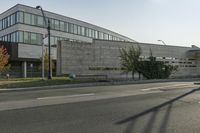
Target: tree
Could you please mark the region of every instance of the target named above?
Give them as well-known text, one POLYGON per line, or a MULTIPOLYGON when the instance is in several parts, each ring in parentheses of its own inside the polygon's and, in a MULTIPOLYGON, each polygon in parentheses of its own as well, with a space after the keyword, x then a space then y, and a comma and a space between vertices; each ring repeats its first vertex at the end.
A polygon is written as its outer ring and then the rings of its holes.
POLYGON ((120 49, 120 58, 122 67, 124 71, 128 73, 128 72, 132 72, 132 77, 134 80, 134 73, 137 72, 139 73, 139 80, 141 74, 148 79, 157 79, 168 78, 172 73, 173 72, 177 70, 177 67, 171 65, 167 65, 162 61, 156 61, 156 59, 157 58, 153 57, 152 51, 150 48, 150 53, 149 60, 140 60, 140 56, 142 52, 141 48, 139 46, 136 48, 132 47, 128 50, 124 49, 125 48, 120 49))
POLYGON ((137 70, 138 73, 140 69, 139 68, 140 65, 138 64, 140 63, 139 58, 142 52, 141 47, 137 46, 139 47, 136 48, 132 46, 129 50, 123 49, 125 48, 120 49, 120 55, 121 65, 123 69, 126 73, 131 72, 132 72, 132 77, 134 80, 134 75, 137 70))
POLYGON ((8 65, 8 62, 9 56, 7 52, 7 50, 4 46, 0 46, 0 73, 1 73, 9 69, 10 65, 8 65))
POLYGON ((143 61, 140 63, 140 67, 142 71, 141 72, 145 78, 146 77, 148 79, 160 79, 169 78, 169 77, 172 73, 173 72, 177 70, 177 67, 170 65, 165 64, 163 61, 156 61, 156 59, 157 58, 153 57, 151 49, 150 48, 150 53, 149 60, 145 61, 143 61))

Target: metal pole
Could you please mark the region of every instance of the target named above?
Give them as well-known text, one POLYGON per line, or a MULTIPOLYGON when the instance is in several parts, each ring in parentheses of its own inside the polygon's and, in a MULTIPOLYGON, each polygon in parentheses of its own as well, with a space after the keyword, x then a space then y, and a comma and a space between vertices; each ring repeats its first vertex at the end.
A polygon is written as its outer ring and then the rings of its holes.
POLYGON ((42 46, 42 78, 44 81, 44 39, 43 37, 42 46))
POLYGON ((47 17, 48 21, 48 24, 46 21, 46 17, 41 6, 36 6, 36 9, 41 9, 41 10, 45 24, 47 27, 46 26, 48 33, 48 43, 49 55, 48 53, 49 57, 48 60, 49 58, 48 65, 49 65, 48 70, 48 79, 52 79, 52 75, 51 71, 52 73, 51 68, 51 52, 50 37, 50 21, 47 17))
POLYGON ((49 55, 49 59, 48 66, 49 64, 48 75, 48 79, 52 79, 51 68, 51 51, 50 38, 50 22, 48 18, 48 28, 47 26, 48 32, 48 43, 49 55))

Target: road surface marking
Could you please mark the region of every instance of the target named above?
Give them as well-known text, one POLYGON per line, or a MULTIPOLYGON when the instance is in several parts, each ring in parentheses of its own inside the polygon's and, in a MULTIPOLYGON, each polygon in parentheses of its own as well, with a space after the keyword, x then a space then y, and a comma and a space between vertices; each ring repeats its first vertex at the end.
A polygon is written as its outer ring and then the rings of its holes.
POLYGON ((177 85, 171 85, 158 87, 147 88, 145 89, 140 89, 143 91, 148 91, 153 90, 162 89, 168 87, 177 87, 190 86, 194 84, 179 84, 177 85))
POLYGON ((73 95, 61 96, 56 96, 48 97, 44 97, 36 98, 37 100, 41 100, 52 99, 56 99, 69 98, 78 97, 91 96, 96 95, 93 93, 89 93, 87 94, 77 94, 73 95))

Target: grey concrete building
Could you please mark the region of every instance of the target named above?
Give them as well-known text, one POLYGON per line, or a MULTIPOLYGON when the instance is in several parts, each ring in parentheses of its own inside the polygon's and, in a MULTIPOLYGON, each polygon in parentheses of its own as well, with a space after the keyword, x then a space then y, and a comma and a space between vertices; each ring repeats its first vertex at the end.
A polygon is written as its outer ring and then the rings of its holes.
MULTIPOLYGON (((32 66, 35 74, 39 71, 37 68, 40 64, 41 53, 42 53, 41 45, 43 42, 46 43, 44 38, 47 33, 43 19, 41 11, 33 7, 25 6, 26 5, 17 4, 15 6, 0 14, 0 41, 6 42, 10 42, 10 45, 18 45, 15 49, 17 52, 15 59, 11 59, 12 70, 16 70, 17 75, 27 77, 27 73, 30 77, 30 66, 32 66)), ((98 26, 91 24, 75 19, 71 18, 61 15, 46 11, 44 11, 46 17, 49 18, 51 26, 51 39, 50 37, 52 47, 51 52, 52 50, 52 57, 55 63, 57 54, 56 45, 58 40, 65 40, 83 42, 92 43, 93 39, 107 40, 116 41, 123 41, 134 42, 134 40, 114 32, 98 26)))
MULTIPOLYGON (((127 78, 127 75, 121 70, 120 59, 120 52, 119 51, 122 47, 127 49, 132 46, 137 47, 135 46, 140 46, 142 50, 141 59, 148 59, 150 55, 150 48, 155 58, 156 56, 156 60, 166 62, 164 63, 179 67, 175 73, 171 75, 171 78, 198 77, 200 74, 200 67, 198 57, 199 48, 194 46, 190 47, 185 47, 165 45, 152 44, 132 42, 111 41, 103 40, 93 40, 93 43, 81 43, 77 42, 63 41, 59 42, 57 49, 58 50, 57 55, 58 59, 57 60, 57 75, 68 74, 73 73, 77 75, 105 75, 109 78, 127 78)), ((129 74, 128 77, 132 77, 129 74)))
MULTIPOLYGON (((86 74, 91 74, 106 75, 112 78, 124 78, 128 75, 126 75, 120 71, 119 48, 128 48, 132 46, 140 45, 143 51, 141 59, 149 58, 149 50, 151 49, 154 55, 157 59, 173 65, 178 66, 178 71, 172 76, 177 77, 194 77, 199 76, 199 61, 198 59, 199 47, 186 47, 168 46, 152 44, 139 43, 129 38, 104 28, 75 19, 47 11, 44 11, 45 16, 50 20, 51 33, 50 37, 51 49, 51 55, 53 62, 57 64, 57 68, 53 73, 59 75, 73 73, 81 75, 86 74), (57 45, 58 41, 60 45, 57 45)), ((40 69, 42 53, 42 44, 44 43, 46 48, 46 36, 47 32, 41 11, 33 7, 30 7, 25 5, 17 4, 15 6, 0 14, 0 45, 3 45, 7 48, 10 55, 11 71, 11 75, 23 77, 37 76, 41 75, 40 69)))

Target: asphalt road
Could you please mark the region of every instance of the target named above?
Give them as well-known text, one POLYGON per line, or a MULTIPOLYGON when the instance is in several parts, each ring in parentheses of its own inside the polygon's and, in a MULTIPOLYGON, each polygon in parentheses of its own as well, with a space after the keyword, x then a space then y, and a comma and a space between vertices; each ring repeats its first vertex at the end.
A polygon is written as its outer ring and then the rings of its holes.
POLYGON ((191 82, 170 82, 168 83, 157 83, 132 85, 110 86, 91 87, 64 89, 18 92, 0 93, 0 133, 200 133, 200 92, 197 85, 195 85, 191 82))

